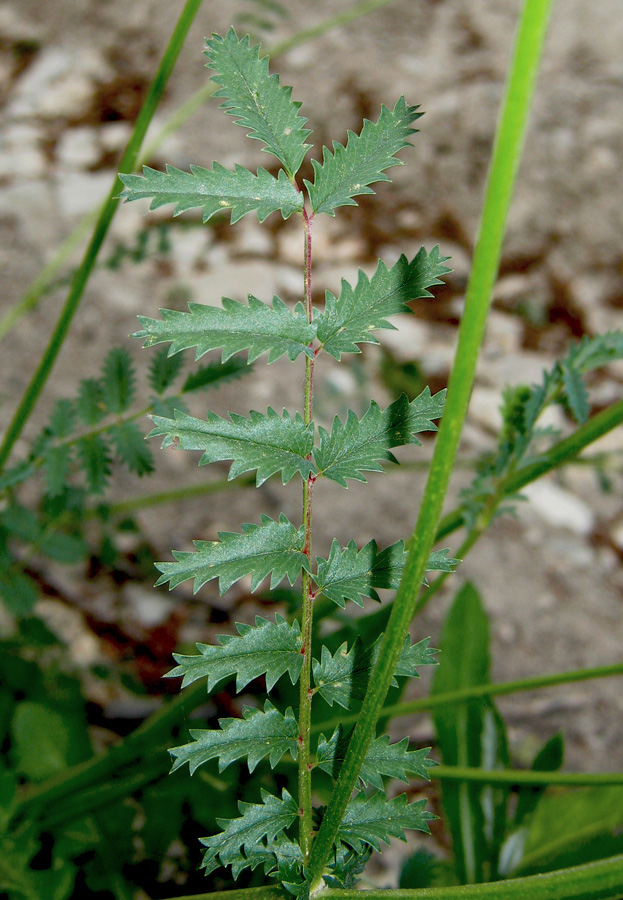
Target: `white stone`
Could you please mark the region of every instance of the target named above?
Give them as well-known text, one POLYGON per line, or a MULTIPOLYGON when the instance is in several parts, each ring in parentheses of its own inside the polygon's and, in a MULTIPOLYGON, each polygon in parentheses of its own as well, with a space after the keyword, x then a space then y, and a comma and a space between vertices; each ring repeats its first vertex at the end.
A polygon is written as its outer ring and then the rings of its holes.
POLYGON ((169 239, 171 246, 171 254, 183 274, 189 268, 200 262, 205 262, 209 245, 208 238, 209 229, 202 227, 194 227, 190 228, 172 228, 169 232, 169 239))
POLYGON ((95 164, 100 157, 101 151, 95 129, 86 126, 65 130, 59 140, 56 148, 57 160, 62 167, 68 169, 85 169, 95 164))
POLYGON ((291 266, 281 265, 276 269, 276 289, 277 293, 281 298, 283 295, 299 300, 303 300, 304 290, 304 279, 302 270, 291 266))
POLYGON ((41 148, 43 137, 39 128, 34 123, 16 122, 6 126, 0 140, 0 173, 3 177, 36 178, 41 177, 47 169, 47 160, 41 148))
POLYGON ((611 530, 610 535, 614 544, 618 550, 623 551, 623 521, 621 521, 611 530))
POLYGON ((485 341, 483 351, 486 356, 493 354, 515 352, 520 350, 523 331, 523 325, 520 319, 514 316, 499 312, 491 309, 487 321, 485 341))
POLYGON ((500 410, 501 398, 499 391, 489 388, 475 386, 471 396, 468 415, 470 420, 476 422, 483 427, 488 430, 496 432, 501 428, 503 421, 500 410))
POLYGON ((146 628, 153 628, 162 624, 169 617, 173 605, 171 599, 165 594, 152 590, 148 590, 138 585, 130 584, 124 587, 121 596, 121 600, 129 609, 133 618, 146 628))
MULTIPOLYGON (((587 504, 549 479, 541 479, 522 489, 522 493, 530 502, 531 508, 548 524, 554 527, 566 528, 577 534, 585 536, 590 534, 594 526, 594 513, 587 504)), ((520 515, 524 509, 520 506, 520 515)))
POLYGON ((241 254, 258 256, 267 258, 271 256, 273 251, 273 244, 271 236, 267 228, 261 226, 257 223, 251 217, 247 216, 237 225, 233 234, 236 244, 236 251, 241 254))
POLYGON ((10 116, 21 117, 40 115, 46 118, 67 117, 76 118, 88 111, 97 83, 106 80, 111 74, 110 68, 97 50, 85 48, 72 52, 58 47, 49 47, 42 50, 17 81, 12 99, 7 109, 10 116))
POLYGON ((483 383, 492 385, 500 389, 507 384, 514 386, 521 384, 541 384, 543 371, 550 368, 553 363, 553 359, 549 359, 544 354, 531 351, 522 350, 516 352, 500 353, 495 356, 492 354, 487 357, 481 357, 478 367, 478 377, 483 383))
POLYGON ((41 29, 31 21, 26 19, 20 18, 16 10, 5 3, 0 9, 0 36, 6 40, 11 42, 22 41, 36 41, 40 39, 41 29))
POLYGON ((17 220, 20 232, 31 248, 38 248, 42 253, 50 254, 50 249, 58 246, 59 230, 56 197, 47 181, 31 180, 20 180, 0 190, 0 215, 13 217, 17 220))
POLYGON ((103 124, 99 130, 99 139, 103 149, 108 152, 119 152, 124 149, 132 133, 132 127, 128 122, 118 121, 103 124))
POLYGON ((75 172, 59 172, 56 177, 56 190, 60 211, 66 218, 72 221, 81 217, 89 212, 104 201, 113 184, 113 174, 106 171, 87 173, 75 172))

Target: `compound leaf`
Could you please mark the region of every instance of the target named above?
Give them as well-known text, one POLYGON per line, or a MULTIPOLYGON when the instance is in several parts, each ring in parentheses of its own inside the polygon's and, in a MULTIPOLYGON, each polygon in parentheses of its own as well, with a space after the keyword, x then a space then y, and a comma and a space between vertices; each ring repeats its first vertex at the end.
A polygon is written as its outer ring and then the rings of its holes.
POLYGON ((237 119, 236 124, 248 129, 249 137, 262 141, 266 145, 263 149, 276 157, 280 161, 291 178, 296 174, 310 145, 304 143, 310 131, 304 128, 307 119, 299 115, 300 103, 291 100, 291 87, 281 86, 278 75, 269 75, 268 57, 259 58, 259 46, 251 47, 248 35, 240 41, 232 27, 224 37, 215 34, 206 43, 207 66, 216 72, 210 79, 221 86, 213 96, 225 98, 220 108, 237 119))
POLYGON ((286 577, 292 585, 303 568, 307 568, 309 564, 307 557, 303 554, 304 530, 302 526, 298 529, 281 513, 278 523, 265 515, 261 515, 261 524, 247 523, 242 525, 243 533, 219 532, 219 541, 194 541, 195 551, 172 551, 176 562, 156 562, 156 567, 162 574, 155 585, 169 583, 170 590, 190 579, 194 579, 193 592, 197 592, 204 584, 215 578, 219 578, 219 590, 221 595, 243 576, 251 575, 251 588, 253 592, 267 576, 271 576, 271 590, 286 577))
POLYGON ((368 185, 377 182, 390 180, 383 172, 387 169, 404 163, 394 158, 396 153, 409 144, 408 137, 417 131, 410 125, 423 114, 417 112, 417 107, 408 106, 402 96, 391 111, 383 105, 377 124, 366 119, 359 136, 349 130, 346 148, 334 140, 332 153, 327 147, 323 147, 323 163, 313 160, 314 184, 305 181, 314 213, 327 213, 334 216, 334 209, 340 206, 357 206, 352 198, 359 195, 375 193, 368 185))
POLYGON ((285 354, 293 361, 301 352, 312 357, 313 351, 309 346, 315 335, 315 327, 308 322, 301 303, 291 310, 275 295, 271 306, 250 295, 248 305, 226 297, 222 298, 222 308, 194 303, 189 303, 189 313, 161 308, 162 320, 139 316, 142 329, 132 336, 143 339, 145 347, 167 342, 171 342, 170 355, 194 347, 196 360, 212 349, 221 349, 223 363, 234 354, 244 350, 248 350, 248 361, 252 362, 267 351, 269 364, 285 354))
POLYGON ((101 381, 94 379, 84 379, 80 381, 76 406, 78 417, 87 425, 94 425, 101 420, 106 413, 106 409, 101 381))
MULTIPOLYGON (((411 752, 408 748, 408 737, 391 745, 389 735, 382 735, 373 741, 366 754, 359 776, 362 786, 371 786, 379 790, 383 790, 382 776, 394 778, 404 782, 408 781, 408 773, 414 774, 421 778, 429 779, 428 769, 437 764, 428 757, 429 747, 411 752)), ((338 777, 350 740, 351 732, 345 734, 342 726, 338 726, 329 741, 322 734, 319 739, 316 758, 318 767, 330 774, 334 779, 338 777)))
POLYGON ((169 355, 166 347, 160 347, 153 355, 150 363, 149 372, 149 385, 156 394, 160 397, 171 386, 177 377, 183 365, 183 357, 179 355, 169 355))
MULTIPOLYGON (((407 556, 403 541, 399 541, 380 552, 375 541, 371 541, 358 551, 353 540, 343 550, 334 538, 328 559, 317 558, 317 572, 313 577, 320 592, 343 608, 346 600, 351 600, 361 607, 365 598, 370 597, 379 600, 377 589, 398 589, 407 556)), ((448 550, 444 549, 431 552, 426 571, 453 571, 459 560, 448 557, 448 550)))
POLYGON ((325 296, 325 307, 323 313, 316 319, 318 339, 327 353, 339 360, 344 352, 360 353, 359 343, 380 343, 372 334, 373 329, 395 329, 387 320, 389 316, 409 311, 408 302, 415 299, 433 296, 426 288, 442 283, 440 276, 452 271, 444 264, 449 257, 441 257, 438 245, 428 253, 423 246, 409 263, 404 254, 390 269, 380 260, 375 274, 370 278, 360 269, 357 284, 353 287, 343 279, 338 299, 328 290, 325 296))
POLYGON ((135 374, 132 361, 127 351, 122 348, 112 348, 106 356, 103 366, 102 389, 103 401, 107 411, 119 414, 126 411, 134 398, 135 390, 135 374))
POLYGON ((337 834, 337 839, 350 846, 359 853, 367 845, 379 850, 381 841, 388 844, 390 836, 406 840, 404 830, 409 829, 429 833, 428 821, 437 817, 425 810, 425 800, 408 803, 406 794, 401 794, 390 800, 385 797, 383 793, 379 792, 367 799, 363 793, 357 794, 349 804, 337 834))
POLYGON ((192 742, 169 751, 174 760, 172 772, 188 762, 191 775, 201 765, 214 758, 219 758, 219 772, 236 760, 246 757, 249 771, 253 772, 259 762, 265 757, 269 757, 270 764, 273 769, 286 752, 296 759, 297 752, 298 724, 290 707, 284 715, 267 700, 263 711, 252 707, 243 707, 242 718, 219 719, 219 729, 208 729, 190 730, 192 742))
MULTIPOLYGON (((352 701, 363 699, 380 653, 382 638, 381 634, 371 647, 365 648, 358 637, 349 651, 345 641, 332 656, 326 645, 322 647, 321 660, 313 660, 312 665, 315 689, 330 706, 336 703, 347 709, 351 707, 352 701)), ((434 655, 435 651, 429 647, 429 638, 412 646, 407 636, 398 661, 395 676, 408 677, 418 677, 417 666, 435 664, 434 655)), ((392 686, 398 685, 394 676, 392 686)))
POLYGON ((206 676, 208 682, 207 689, 209 693, 223 679, 236 675, 236 691, 240 692, 254 678, 265 675, 267 691, 271 691, 276 682, 287 672, 293 685, 298 680, 303 662, 300 626, 296 621, 291 625, 279 614, 274 622, 256 616, 255 627, 240 623, 235 624, 239 635, 221 635, 217 637, 219 644, 211 645, 197 643, 198 655, 173 654, 178 665, 166 677, 183 677, 182 688, 206 676))
POLYGON ((564 361, 584 374, 591 370, 601 367, 609 363, 623 358, 623 331, 611 331, 601 335, 585 336, 576 344, 572 345, 564 361))
POLYGON ((253 367, 247 364, 244 360, 235 357, 223 362, 214 362, 199 367, 194 371, 190 372, 183 384, 181 391, 183 393, 207 389, 218 384, 241 377, 242 374, 251 372, 253 367))
POLYGON ((61 444, 57 446, 48 446, 43 453, 44 472, 47 492, 50 497, 57 497, 63 493, 67 485, 67 480, 71 463, 71 447, 66 444, 61 444))
POLYGON ((203 208, 203 223, 217 214, 230 210, 232 225, 249 212, 255 211, 261 223, 273 212, 280 211, 284 219, 303 207, 303 197, 281 169, 277 179, 260 166, 255 174, 237 164, 232 172, 215 161, 211 169, 191 165, 189 173, 167 164, 165 173, 144 165, 142 175, 123 174, 119 176, 125 187, 120 197, 129 202, 140 199, 152 198, 149 209, 156 209, 170 203, 175 204, 174 217, 192 208, 203 208))
POLYGON ((154 471, 154 463, 150 448, 145 444, 145 440, 143 435, 135 424, 131 422, 124 422, 111 428, 111 437, 119 457, 131 471, 135 472, 139 477, 154 471))
POLYGON ((415 435, 423 431, 437 430, 432 420, 441 416, 445 400, 445 390, 432 396, 428 387, 410 403, 405 393, 384 411, 373 401, 361 420, 350 410, 345 424, 336 415, 330 433, 320 426, 320 445, 313 453, 320 474, 346 487, 346 478, 366 482, 363 471, 383 471, 381 460, 395 461, 391 448, 407 444, 420 444, 415 435))
POLYGON ((262 804, 252 804, 240 800, 238 804, 242 817, 235 819, 217 819, 218 825, 223 829, 219 834, 201 839, 201 843, 208 848, 203 858, 202 866, 208 874, 221 865, 231 865, 236 867, 238 873, 247 867, 254 868, 265 861, 265 854, 260 851, 257 861, 254 857, 255 847, 265 841, 271 844, 280 833, 294 822, 298 815, 298 806, 284 787, 281 799, 262 789, 262 804))
POLYGON ((574 417, 579 424, 584 424, 588 419, 590 412, 590 404, 588 396, 588 392, 579 370, 565 361, 561 365, 562 373, 562 377, 565 393, 572 413, 574 417))
POLYGON ((94 494, 102 493, 107 485, 111 470, 111 457, 109 447, 102 435, 95 434, 81 439, 77 444, 77 453, 86 478, 89 489, 94 494))
POLYGON ((58 438, 66 438, 70 436, 74 428, 77 410, 73 402, 65 397, 56 401, 53 407, 49 422, 49 428, 51 433, 58 438))
POLYGON ((273 409, 269 407, 266 415, 251 410, 249 418, 231 413, 229 420, 209 412, 205 421, 190 416, 176 410, 174 419, 151 416, 155 427, 147 437, 163 435, 162 447, 177 447, 187 450, 204 450, 199 465, 226 460, 233 460, 229 473, 229 480, 256 468, 258 486, 275 473, 281 471, 283 483, 288 483, 297 472, 304 479, 315 469, 309 457, 313 446, 314 432, 313 423, 307 426, 298 412, 293 419, 285 409, 281 416, 273 409))

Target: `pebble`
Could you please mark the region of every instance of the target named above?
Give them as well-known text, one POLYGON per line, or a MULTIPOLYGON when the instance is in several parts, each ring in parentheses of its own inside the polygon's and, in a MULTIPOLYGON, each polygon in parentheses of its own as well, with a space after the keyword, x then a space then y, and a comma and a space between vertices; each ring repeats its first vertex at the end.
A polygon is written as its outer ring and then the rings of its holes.
POLYGON ((55 177, 58 203, 61 214, 71 221, 78 219, 90 212, 105 199, 112 186, 113 180, 113 172, 103 171, 92 173, 86 173, 75 171, 59 171, 55 177))
POLYGON ((269 230, 264 226, 259 225, 255 219, 250 216, 246 216, 241 222, 237 224, 234 234, 236 245, 236 253, 244 255, 258 256, 266 258, 272 256, 273 250, 273 242, 269 230))
POLYGON ((523 324, 518 317, 491 310, 488 316, 483 353, 485 357, 495 356, 501 354, 505 355, 511 352, 515 353, 520 352, 523 329, 523 324))
POLYGON ((621 521, 612 528, 610 532, 610 536, 615 546, 618 550, 623 551, 623 521, 621 521))
POLYGON ((87 49, 72 53, 58 47, 47 47, 41 51, 33 62, 19 78, 7 109, 9 116, 16 118, 34 116, 49 118, 65 117, 75 119, 87 112, 93 97, 97 82, 105 81, 111 74, 110 69, 97 50, 87 49))
POLYGON ((124 149, 132 133, 132 126, 127 122, 119 121, 102 124, 99 130, 99 138, 102 148, 108 152, 119 152, 124 149))
POLYGON ((277 267, 276 272, 276 291, 278 295, 283 298, 302 300, 304 293, 304 279, 302 270, 290 266, 282 265, 277 267))
MULTIPOLYGON (((578 535, 587 536, 591 533, 594 527, 595 517, 591 508, 580 499, 552 481, 547 479, 541 479, 522 489, 522 494, 530 501, 530 508, 536 512, 542 520, 553 527, 566 528, 578 535)), ((525 505, 520 505, 519 510, 520 515, 525 512, 525 505)))
POLYGON ((101 150, 96 129, 85 126, 65 130, 59 140, 56 147, 56 157, 60 166, 65 169, 87 169, 97 163, 101 155, 101 150))
POLYGON ((502 416, 500 410, 501 399, 499 391, 492 388, 483 387, 476 385, 473 390, 470 401, 469 410, 469 419, 476 422, 487 430, 496 432, 497 434, 503 423, 502 416))
POLYGON ((11 177, 20 178, 40 178, 47 170, 47 161, 41 146, 43 138, 40 130, 35 124, 23 122, 17 122, 9 125, 5 128, 0 141, 0 177, 7 178, 11 177))
POLYGON ((130 613, 131 617, 146 628, 154 628, 165 622, 171 613, 174 604, 168 595, 153 590, 147 589, 138 584, 127 583, 121 593, 121 602, 130 613))
POLYGON ((169 232, 169 240, 171 247, 171 255, 177 264, 181 274, 185 273, 187 269, 192 267, 201 262, 205 262, 209 245, 209 236, 212 231, 204 226, 187 228, 172 228, 169 232))

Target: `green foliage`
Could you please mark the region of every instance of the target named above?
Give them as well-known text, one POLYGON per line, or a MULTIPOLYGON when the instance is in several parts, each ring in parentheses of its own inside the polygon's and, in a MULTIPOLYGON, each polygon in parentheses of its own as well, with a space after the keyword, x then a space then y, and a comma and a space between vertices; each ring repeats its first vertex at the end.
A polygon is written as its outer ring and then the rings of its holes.
POLYGON ((358 852, 365 850, 365 845, 370 846, 377 850, 381 849, 381 840, 389 845, 389 837, 395 837, 406 840, 404 832, 407 829, 430 833, 427 822, 437 817, 425 810, 425 800, 408 803, 406 794, 400 794, 389 801, 382 792, 378 792, 367 798, 364 793, 358 793, 350 803, 338 832, 338 839, 358 852))
POLYGON ((169 357, 165 347, 155 352, 150 369, 149 383, 156 396, 146 410, 132 411, 136 381, 135 367, 126 349, 115 348, 106 355, 99 378, 81 379, 74 398, 62 398, 54 404, 47 425, 34 437, 28 457, 7 471, 0 481, 0 495, 4 495, 5 510, 0 514, 0 596, 13 615, 24 616, 31 612, 38 598, 38 590, 34 580, 24 572, 24 561, 41 554, 62 563, 73 564, 87 560, 90 548, 84 534, 84 521, 93 498, 102 502, 115 462, 141 478, 154 472, 153 455, 134 419, 146 412, 170 413, 184 407, 184 395, 218 385, 251 370, 239 357, 223 363, 215 362, 187 373, 180 389, 173 387, 183 374, 184 361, 181 355, 169 357), (27 510, 18 500, 16 488, 39 472, 42 477, 43 499, 38 511, 27 510))
POLYGON ((285 172, 281 170, 277 179, 260 167, 255 175, 237 164, 233 173, 215 162, 210 170, 197 166, 190 166, 190 174, 168 165, 164 174, 147 166, 143 166, 143 176, 127 175, 119 176, 126 187, 120 196, 129 201, 151 197, 150 210, 171 203, 175 204, 174 216, 193 208, 202 208, 204 224, 215 215, 230 209, 232 225, 248 213, 255 211, 261 223, 273 212, 280 211, 285 220, 302 206, 302 196, 287 178, 285 172))
POLYGON ((196 348, 196 360, 211 350, 221 349, 223 363, 234 354, 247 349, 249 364, 264 353, 268 352, 268 363, 273 362, 285 354, 293 361, 301 352, 311 356, 310 345, 316 330, 308 323, 301 304, 291 311, 276 295, 271 305, 266 304, 249 294, 248 306, 229 298, 222 298, 222 308, 191 303, 187 313, 163 309, 161 321, 139 316, 143 328, 132 336, 144 339, 144 347, 166 342, 171 342, 171 354, 189 348, 196 348))
POLYGON ((314 450, 314 458, 320 474, 347 488, 347 478, 365 482, 363 471, 383 471, 381 460, 396 461, 391 448, 407 444, 421 445, 414 435, 428 430, 435 431, 436 427, 431 420, 441 415, 445 398, 445 390, 433 397, 427 387, 411 404, 405 394, 400 397, 384 411, 373 401, 361 420, 350 410, 345 424, 336 416, 330 433, 320 426, 320 440, 318 448, 314 450))
MULTIPOLYGON (((372 279, 361 273, 354 289, 344 281, 339 297, 327 294, 324 312, 313 310, 310 297, 291 308, 275 296, 271 304, 250 295, 247 303, 224 297, 220 306, 189 303, 189 312, 161 309, 161 319, 140 317, 143 345, 170 344, 152 363, 151 386, 159 396, 177 374, 167 361, 182 350, 193 348, 197 359, 211 351, 220 351, 223 365, 236 353, 247 351, 249 363, 266 353, 268 364, 286 355, 292 361, 305 357, 305 414, 252 411, 248 417, 232 413, 226 419, 210 411, 202 420, 181 409, 155 411, 151 436, 162 436, 162 446, 201 452, 199 465, 231 460, 229 479, 254 470, 258 486, 277 473, 285 485, 297 475, 305 483, 303 521, 299 528, 281 514, 278 521, 263 515, 260 524, 243 524, 241 533, 219 532, 218 540, 196 541, 194 551, 173 551, 174 561, 158 563, 159 581, 172 589, 192 578, 195 592, 215 578, 222 593, 246 576, 253 591, 269 576, 271 592, 286 578, 291 585, 302 575, 305 611, 300 621, 257 619, 255 627, 238 624, 238 635, 220 636, 216 645, 198 644, 198 655, 176 655, 177 667, 168 675, 183 678, 183 686, 207 677, 208 689, 235 675, 237 692, 262 675, 269 693, 284 674, 301 685, 298 712, 267 700, 263 709, 246 708, 240 718, 221 719, 217 729, 192 729, 190 742, 171 750, 174 771, 188 763, 191 772, 215 759, 221 772, 242 758, 251 773, 264 758, 275 768, 285 753, 299 766, 299 803, 284 789, 280 798, 264 791, 261 804, 240 802, 241 818, 219 820, 221 833, 205 839, 204 867, 208 873, 225 864, 236 878, 246 868, 262 868, 302 899, 309 894, 305 864, 312 835, 311 774, 315 765, 337 779, 347 739, 341 731, 319 742, 315 764, 310 755, 309 712, 315 695, 349 709, 363 697, 380 653, 381 637, 367 648, 359 639, 332 652, 321 643, 319 660, 312 657, 311 601, 321 593, 342 608, 348 599, 361 606, 366 598, 378 599, 378 590, 397 588, 407 557, 402 540, 380 552, 373 540, 359 551, 352 540, 343 550, 334 540, 328 559, 311 559, 311 489, 321 476, 346 487, 348 479, 365 482, 365 472, 382 472, 384 462, 396 462, 392 449, 406 444, 419 445, 416 434, 434 430, 444 408, 445 390, 433 396, 427 387, 411 401, 403 394, 384 411, 374 400, 360 420, 351 410, 343 423, 337 416, 330 431, 315 426, 312 416, 312 368, 323 350, 338 360, 344 352, 358 352, 360 343, 378 343, 371 331, 392 327, 387 318, 408 310, 408 301, 432 295, 428 292, 448 270, 437 248, 428 253, 422 248, 410 262, 404 256, 390 268, 380 262, 372 279), (299 841, 291 833, 298 821, 299 841)), ((373 193, 370 184, 389 180, 384 171, 400 163, 395 155, 408 144, 418 112, 401 98, 392 111, 383 107, 377 124, 365 120, 360 136, 350 133, 345 147, 334 142, 332 152, 324 148, 322 165, 313 160, 314 184, 297 185, 294 178, 307 152, 305 118, 257 49, 231 29, 224 38, 212 36, 206 52, 226 112, 284 166, 273 176, 259 168, 257 176, 238 166, 230 172, 215 162, 210 170, 192 165, 189 174, 167 166, 165 173, 145 168, 143 176, 122 176, 125 199, 150 198, 152 209, 173 202, 175 215, 194 207, 202 207, 204 222, 220 210, 231 209, 231 224, 253 210, 262 222, 271 212, 300 213, 310 238, 313 216, 355 203, 354 196, 373 193)), ((425 778, 431 763, 424 750, 409 750, 406 740, 392 746, 382 735, 373 744, 359 777, 363 783, 381 791, 369 798, 359 793, 351 803, 337 836, 327 876, 339 884, 353 885, 372 849, 411 828, 428 831, 423 801, 407 805, 406 796, 385 800, 382 776, 406 780, 409 772, 425 778)), ((417 677, 418 667, 435 662, 427 639, 412 646, 407 639, 398 660, 395 677, 417 677)), ((431 553, 430 570, 452 571, 457 562, 444 550, 431 553)), ((130 440, 123 456, 129 461, 134 445, 130 440)), ((312 258, 306 255, 307 284, 312 258)))
POLYGON ((162 574, 156 584, 169 583, 171 589, 189 579, 194 579, 194 593, 213 578, 219 578, 219 589, 222 594, 241 578, 251 574, 251 591, 255 590, 267 576, 271 575, 271 588, 275 587, 286 577, 292 585, 302 569, 309 565, 303 552, 304 536, 302 527, 297 529, 282 515, 277 523, 263 514, 260 526, 250 523, 242 525, 242 534, 223 532, 219 533, 219 541, 195 541, 195 552, 173 551, 176 562, 160 562, 156 567, 162 574))
MULTIPOLYGON (((363 787, 371 786, 379 791, 384 790, 382 776, 408 782, 408 774, 414 774, 421 778, 428 778, 428 769, 436 764, 428 756, 428 749, 414 751, 408 750, 408 738, 394 744, 389 744, 389 735, 383 735, 373 741, 367 753, 359 775, 360 781, 363 787)), ((321 734, 319 739, 316 758, 318 767, 337 778, 346 753, 351 733, 345 733, 341 725, 337 727, 329 741, 321 734)))
POLYGON ((225 98, 220 108, 237 119, 237 124, 248 130, 249 137, 262 141, 266 145, 264 149, 278 159, 291 179, 296 174, 309 147, 303 142, 311 132, 303 127, 307 120, 299 115, 300 103, 291 100, 291 88, 281 86, 277 75, 269 74, 267 57, 260 58, 258 46, 252 48, 248 37, 239 40, 232 27, 224 38, 215 34, 206 44, 207 65, 216 72, 211 79, 220 86, 214 96, 225 98))
POLYGON ((187 450, 203 450, 199 465, 230 459, 234 460, 229 473, 230 480, 256 468, 258 486, 275 473, 281 472, 283 483, 287 483, 297 474, 306 479, 314 469, 312 462, 308 459, 313 447, 313 426, 304 424, 302 417, 298 413, 292 418, 285 410, 280 417, 270 406, 266 415, 253 411, 248 418, 231 413, 229 421, 209 411, 206 422, 176 411, 174 420, 153 416, 155 427, 148 436, 164 435, 163 448, 171 446, 187 450))
POLYGON ((340 361, 342 352, 360 353, 359 343, 379 343, 371 332, 376 329, 394 329, 386 318, 409 310, 408 301, 433 296, 426 288, 443 283, 440 277, 451 270, 444 264, 448 259, 440 256, 438 246, 429 253, 422 247, 410 263, 404 255, 389 269, 384 262, 379 261, 375 274, 370 278, 360 269, 355 288, 343 279, 338 299, 328 290, 325 296, 325 309, 316 319, 318 339, 323 349, 340 361))
MULTIPOLYGON (((352 708, 353 702, 363 699, 375 666, 378 660, 382 642, 382 635, 367 649, 358 637, 349 650, 346 643, 342 644, 333 655, 326 646, 322 647, 320 660, 313 660, 312 664, 315 689, 329 705, 337 704, 347 709, 352 708)), ((396 677, 418 677, 417 666, 435 664, 434 650, 429 647, 429 639, 425 639, 413 646, 407 638, 401 652, 391 685, 397 686, 396 677)))
POLYGON ((349 131, 346 147, 334 140, 332 152, 324 146, 322 165, 316 160, 311 160, 314 171, 314 183, 304 182, 309 194, 311 207, 314 213, 327 213, 334 217, 337 206, 356 206, 355 196, 375 193, 368 185, 377 182, 390 180, 384 173, 385 169, 404 164, 394 156, 409 143, 408 138, 417 131, 410 125, 423 114, 417 112, 417 107, 408 106, 402 96, 391 111, 383 105, 379 120, 375 124, 366 119, 359 135, 349 131))
MULTIPOLYGON (((497 509, 500 499, 497 494, 501 480, 507 475, 534 461, 552 441, 560 437, 556 431, 539 427, 539 420, 544 411, 553 404, 560 404, 574 421, 581 425, 588 419, 591 407, 585 376, 595 369, 614 361, 623 359, 623 332, 616 331, 592 337, 587 336, 570 348, 565 357, 555 363, 549 371, 544 371, 541 384, 510 386, 504 390, 501 410, 503 421, 496 450, 481 459, 474 482, 463 494, 462 519, 471 528, 482 513, 497 509)), ((513 499, 506 498, 499 511, 507 511, 513 499)))
POLYGON ((219 772, 238 759, 246 758, 249 771, 253 772, 259 762, 265 757, 269 756, 271 768, 275 767, 285 753, 289 753, 296 760, 297 748, 298 724, 290 707, 283 716, 267 699, 263 711, 250 707, 244 707, 241 718, 219 719, 219 729, 191 730, 192 743, 174 749, 170 752, 174 760, 172 772, 187 762, 192 775, 200 765, 214 758, 218 758, 219 772))
POLYGON ((270 853, 275 838, 294 822, 298 815, 298 807, 288 791, 284 788, 280 799, 262 790, 262 804, 238 803, 242 817, 235 819, 218 819, 218 823, 223 829, 221 833, 202 839, 202 843, 208 848, 203 858, 202 866, 208 874, 221 865, 231 865, 235 877, 246 867, 254 868, 265 862, 265 849, 270 853), (255 852, 258 845, 260 852, 255 852))
POLYGON ((173 654, 178 666, 169 673, 168 677, 183 677, 182 688, 201 678, 208 677, 208 692, 224 678, 236 675, 236 692, 242 690, 250 681, 262 675, 266 677, 267 690, 271 691, 278 680, 287 672, 293 685, 298 680, 303 662, 301 651, 302 645, 300 626, 296 621, 291 625, 281 616, 277 614, 274 623, 257 616, 255 627, 240 623, 236 625, 239 636, 220 635, 218 645, 197 644, 199 655, 188 656, 173 654))

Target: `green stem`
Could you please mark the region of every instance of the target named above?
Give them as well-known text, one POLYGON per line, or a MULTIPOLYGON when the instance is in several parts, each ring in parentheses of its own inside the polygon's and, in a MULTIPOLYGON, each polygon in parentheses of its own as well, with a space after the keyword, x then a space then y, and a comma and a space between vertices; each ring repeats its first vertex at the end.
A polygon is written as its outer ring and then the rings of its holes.
MULTIPOLYGON (((623 663, 537 676, 494 684, 482 684, 459 690, 429 696, 425 698, 383 706, 383 717, 389 719, 407 716, 441 707, 484 697, 503 696, 607 677, 623 675, 623 663)), ((360 714, 347 714, 331 720, 325 720, 314 725, 312 731, 317 732, 333 728, 340 724, 347 725, 356 724, 360 714)))
MULTIPOLYGON (((140 495, 109 504, 107 508, 111 515, 123 515, 147 508, 163 504, 176 502, 225 491, 241 489, 255 486, 256 480, 254 476, 242 476, 234 480, 222 479, 204 482, 196 485, 189 485, 172 490, 140 495)), ((84 515, 88 518, 96 517, 99 513, 96 506, 85 511, 84 515)))
MULTIPOLYGON (((312 834, 312 813, 310 747, 311 723, 311 676, 313 608, 313 582, 309 572, 304 570, 302 574, 302 645, 303 663, 300 679, 298 762, 299 813, 300 817, 299 832, 301 850, 305 861, 309 858, 312 834)), ((312 217, 304 209, 303 220, 305 233, 304 250, 304 279, 305 303, 308 320, 312 322, 313 316, 311 281, 312 249, 311 237, 312 217)), ((313 476, 309 475, 303 485, 304 552, 311 564, 312 555, 312 506, 313 476)), ((313 389, 314 357, 305 356, 304 425, 311 425, 313 410, 313 389)))
MULTIPOLYGON (((359 891, 347 889, 330 889, 322 891, 319 895, 323 900, 391 900, 620 900, 622 894, 623 876, 623 854, 608 859, 547 873, 483 884, 417 889, 359 891)), ((217 895, 205 895, 204 900, 211 900, 217 895)))
MULTIPOLYGON (((0 472, 2 471, 12 449, 30 416, 51 372, 82 298, 86 286, 118 204, 117 195, 122 187, 118 176, 99 215, 92 237, 82 262, 75 274, 71 288, 56 325, 36 370, 9 425, 0 449, 0 472)), ((119 166, 120 173, 130 173, 134 168, 140 147, 150 122, 160 102, 172 71, 189 29, 201 4, 201 0, 186 0, 185 4, 135 124, 133 131, 119 166)))
POLYGON ((517 770, 508 769, 500 770, 487 770, 479 768, 456 766, 439 766, 430 769, 431 780, 441 780, 502 785, 561 786, 589 787, 619 785, 623 784, 623 772, 603 773, 575 773, 517 770))
POLYGON ((507 89, 495 141, 483 212, 450 381, 446 406, 416 527, 407 545, 409 551, 404 574, 383 639, 379 660, 374 672, 335 788, 313 847, 309 865, 312 891, 317 891, 322 885, 322 872, 327 862, 369 746, 375 734, 376 724, 410 624, 436 530, 453 465, 472 387, 492 291, 499 263, 506 219, 519 160, 541 48, 543 43, 551 0, 526 0, 521 16, 507 89))
POLYGON ((282 888, 277 886, 264 886, 266 887, 246 888, 189 895, 185 895, 181 897, 169 898, 169 900, 292 900, 293 895, 282 888))

